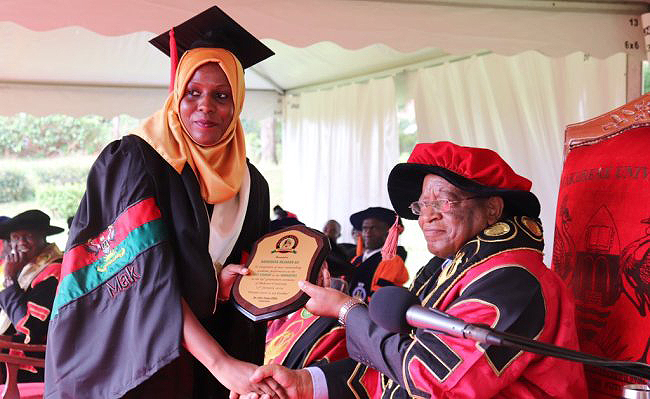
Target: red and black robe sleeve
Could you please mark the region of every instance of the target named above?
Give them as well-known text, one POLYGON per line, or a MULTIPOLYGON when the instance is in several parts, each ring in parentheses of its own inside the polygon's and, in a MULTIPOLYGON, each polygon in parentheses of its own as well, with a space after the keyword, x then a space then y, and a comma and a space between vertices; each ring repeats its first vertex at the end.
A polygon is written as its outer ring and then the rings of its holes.
POLYGON ((29 344, 45 344, 52 305, 56 292, 60 270, 60 263, 54 262, 45 267, 25 291, 18 284, 14 284, 0 292, 0 306, 8 315, 16 332, 20 335, 18 340, 29 344))
MULTIPOLYGON (((452 337, 427 329, 414 329, 408 334, 393 334, 374 324, 365 308, 357 307, 349 312, 346 327, 347 348, 351 358, 357 360, 323 366, 331 397, 348 398, 462 397, 489 398, 497 396, 527 398, 556 397, 581 397, 585 386, 581 366, 567 361, 544 357, 508 348, 478 344, 471 340, 452 337)), ((418 295, 423 306, 438 309, 471 323, 484 324, 501 331, 570 348, 577 349, 573 310, 566 289, 555 275, 542 264, 540 251, 534 249, 517 249, 486 258, 480 256, 478 262, 461 262, 462 253, 441 271, 439 261, 432 262, 419 274, 411 291, 418 295)))
POLYGON ((282 326, 268 337, 265 353, 265 362, 279 364, 292 369, 297 369, 316 365, 325 364, 343 359, 348 357, 345 340, 345 330, 336 319, 316 316, 302 308, 291 315, 288 319, 283 322, 282 326))

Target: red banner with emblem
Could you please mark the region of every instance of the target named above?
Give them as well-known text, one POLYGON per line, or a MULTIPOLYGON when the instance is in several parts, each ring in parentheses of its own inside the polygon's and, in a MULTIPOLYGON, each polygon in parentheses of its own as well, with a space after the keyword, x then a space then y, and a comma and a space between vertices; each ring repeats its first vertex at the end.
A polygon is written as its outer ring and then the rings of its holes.
MULTIPOLYGON (((612 359, 620 360, 648 362, 650 341, 650 314, 650 175, 650 96, 644 96, 611 112, 583 123, 569 126, 567 130, 567 152, 558 197, 552 267, 565 281, 575 296, 578 333, 582 351, 612 359)), ((595 368, 586 367, 590 398, 620 398, 622 385, 644 382, 636 378, 595 368)))

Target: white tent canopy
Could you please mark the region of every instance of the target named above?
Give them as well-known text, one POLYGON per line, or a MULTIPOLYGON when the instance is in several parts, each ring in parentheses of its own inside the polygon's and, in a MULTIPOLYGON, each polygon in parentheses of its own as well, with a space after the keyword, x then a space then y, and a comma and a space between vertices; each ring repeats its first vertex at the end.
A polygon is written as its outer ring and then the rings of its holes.
MULTIPOLYGON (((641 40, 639 25, 630 24, 629 19, 647 11, 647 6, 640 1, 624 1, 468 0, 451 1, 427 0, 362 1, 358 0, 325 1, 321 0, 222 0, 217 4, 258 37, 275 39, 292 46, 303 47, 322 41, 332 41, 346 48, 357 49, 380 42, 400 51, 411 52, 427 47, 443 48, 455 54, 487 48, 500 54, 511 54, 533 49, 550 56, 564 55, 579 49, 600 58, 625 49, 624 42, 641 40)), ((173 3, 161 0, 56 0, 45 2, 38 0, 1 0, 2 20, 12 21, 35 31, 44 31, 70 26, 80 26, 103 35, 114 36, 137 32, 161 32, 213 5, 215 1, 199 0, 173 3)))
MULTIPOLYGON (((328 1, 320 0, 224 0, 216 3, 272 48, 277 55, 259 64, 247 72, 248 89, 282 93, 319 85, 358 79, 411 67, 442 63, 452 57, 488 51, 508 56, 532 49, 554 58, 580 50, 599 59, 620 52, 627 52, 629 59, 632 97, 637 96, 640 83, 638 64, 645 56, 640 15, 649 8, 644 2, 515 0, 438 1, 434 0, 371 1, 351 0, 328 1)), ((111 116, 122 112, 143 118, 157 108, 165 94, 169 74, 167 58, 146 42, 153 36, 213 5, 214 1, 198 0, 173 3, 161 0, 55 0, 44 2, 37 0, 0 0, 0 61, 0 88, 5 94, 0 99, 0 114, 9 115, 22 111, 40 114, 59 112, 75 115, 94 113, 111 116)), ((250 91, 246 112, 254 110, 261 115, 270 115, 277 101, 268 102, 271 93, 260 94, 250 91)))

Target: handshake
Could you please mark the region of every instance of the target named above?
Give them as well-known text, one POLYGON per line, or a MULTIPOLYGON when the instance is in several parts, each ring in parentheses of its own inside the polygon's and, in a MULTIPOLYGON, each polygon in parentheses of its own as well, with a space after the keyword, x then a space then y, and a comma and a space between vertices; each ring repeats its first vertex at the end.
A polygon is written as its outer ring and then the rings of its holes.
MULTIPOLYGON (((314 387, 311 374, 307 369, 292 370, 276 364, 270 364, 259 367, 250 363, 241 361, 228 356, 228 361, 208 367, 219 381, 231 391, 229 399, 309 399, 313 398, 314 387)), ((347 295, 332 288, 326 288, 303 281, 299 283, 301 289, 311 297, 304 307, 313 314, 336 319, 341 309, 351 298, 347 295)), ((329 273, 325 272, 325 279, 329 279, 329 273)))
POLYGON ((240 393, 233 391, 231 387, 230 399, 313 399, 313 387, 312 378, 310 372, 304 369, 296 370, 292 370, 276 364, 269 364, 258 368, 251 374, 248 383, 252 392, 240 393))

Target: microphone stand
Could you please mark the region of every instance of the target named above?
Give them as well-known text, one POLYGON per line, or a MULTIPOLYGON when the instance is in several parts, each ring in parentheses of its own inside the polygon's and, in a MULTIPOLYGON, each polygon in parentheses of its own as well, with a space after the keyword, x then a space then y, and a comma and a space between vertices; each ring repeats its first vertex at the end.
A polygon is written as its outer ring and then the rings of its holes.
MULTIPOLYGON (((645 379, 650 379, 650 366, 640 362, 615 361, 560 347, 540 342, 527 338, 495 330, 488 326, 476 324, 467 324, 463 332, 463 337, 476 340, 488 344, 508 347, 524 351, 568 360, 585 364, 599 367, 645 379)), ((444 331, 440 331, 430 330, 445 333, 444 331)))
POLYGON ((516 335, 495 330, 489 326, 481 324, 473 324, 438 310, 421 306, 417 297, 402 287, 384 287, 374 294, 373 300, 370 304, 370 316, 375 323, 389 331, 405 333, 407 326, 424 329, 454 337, 469 339, 484 344, 508 347, 519 350, 568 360, 599 367, 645 379, 650 379, 650 365, 639 362, 617 361, 611 360, 537 341, 516 335))

